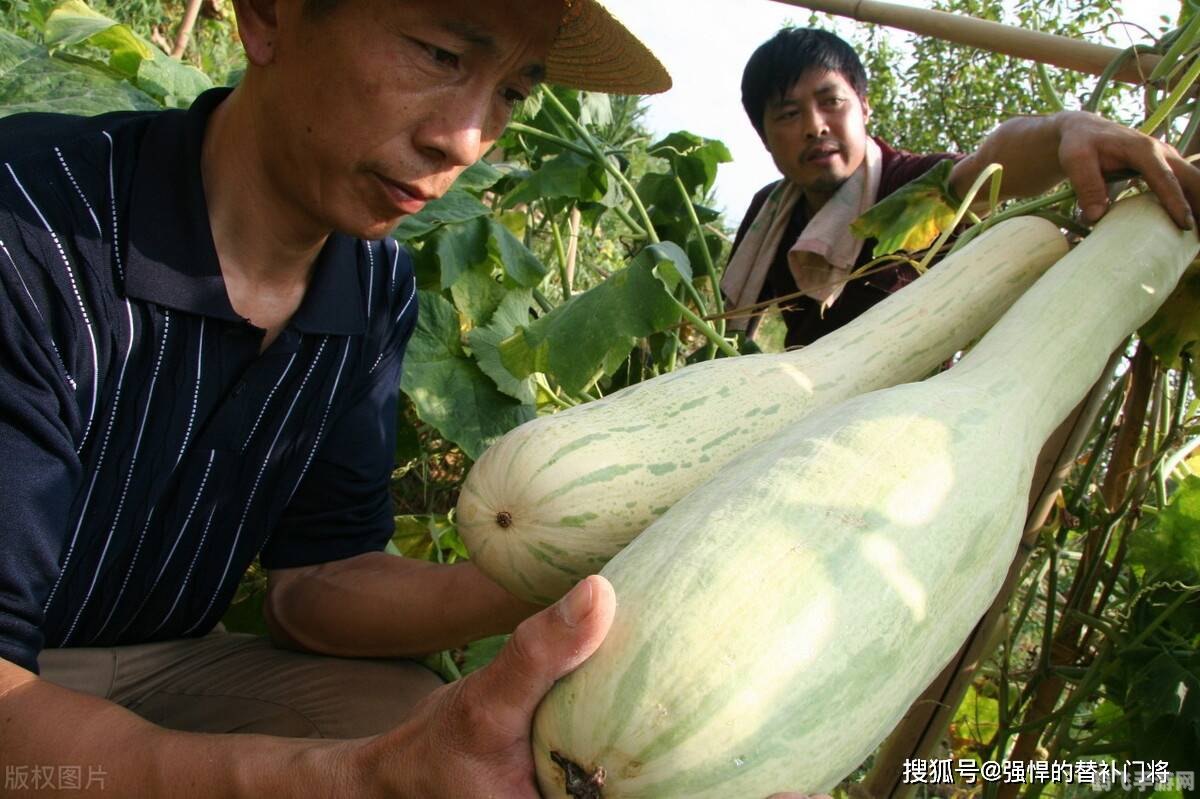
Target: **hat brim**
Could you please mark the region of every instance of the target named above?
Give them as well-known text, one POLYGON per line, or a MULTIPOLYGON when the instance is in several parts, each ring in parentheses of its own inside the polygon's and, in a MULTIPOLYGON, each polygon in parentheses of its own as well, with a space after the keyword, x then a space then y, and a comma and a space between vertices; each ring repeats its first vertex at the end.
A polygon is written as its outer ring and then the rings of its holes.
POLYGON ((667 91, 673 85, 669 73, 645 45, 595 0, 568 0, 560 31, 546 59, 546 78, 548 82, 568 87, 600 92, 626 94, 653 94, 667 91))

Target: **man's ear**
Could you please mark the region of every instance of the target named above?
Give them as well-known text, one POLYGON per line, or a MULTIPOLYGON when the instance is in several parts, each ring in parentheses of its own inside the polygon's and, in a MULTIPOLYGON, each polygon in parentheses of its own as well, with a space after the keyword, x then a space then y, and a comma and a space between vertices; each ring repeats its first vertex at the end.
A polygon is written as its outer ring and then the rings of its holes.
POLYGON ((869 100, 863 95, 860 99, 862 105, 864 125, 870 122, 871 110, 869 100))
POLYGON ((278 0, 234 0, 238 31, 249 63, 259 66, 265 66, 273 61, 278 30, 277 25, 278 21, 277 12, 278 0))

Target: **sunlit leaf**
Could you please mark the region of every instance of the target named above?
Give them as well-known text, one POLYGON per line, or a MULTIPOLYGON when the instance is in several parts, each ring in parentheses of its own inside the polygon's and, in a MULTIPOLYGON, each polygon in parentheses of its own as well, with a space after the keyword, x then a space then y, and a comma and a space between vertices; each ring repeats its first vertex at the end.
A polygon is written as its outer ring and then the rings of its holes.
POLYGON ((504 366, 517 377, 525 377, 537 372, 551 373, 568 392, 579 392, 610 366, 614 369, 625 359, 637 339, 669 328, 679 322, 680 312, 663 281, 677 280, 682 267, 673 258, 683 255, 680 250, 661 247, 645 248, 625 269, 614 274, 601 284, 573 298, 502 342, 500 348, 504 366))
POLYGON ((1164 578, 1181 579, 1194 582, 1200 578, 1200 477, 1190 475, 1177 489, 1168 505, 1156 515, 1149 518, 1137 529, 1130 545, 1129 562, 1145 567, 1148 573, 1164 578))
POLYGON ((944 160, 920 177, 879 202, 850 225, 855 235, 863 239, 878 239, 872 255, 876 258, 899 251, 916 251, 930 246, 941 232, 953 223, 956 207, 948 181, 954 164, 952 160, 944 160))
POLYGON ((733 157, 724 143, 718 140, 704 138, 686 131, 679 131, 671 134, 650 146, 649 155, 666 159, 671 167, 671 171, 679 176, 690 196, 698 191, 704 195, 711 189, 715 181, 719 164, 731 162, 733 157))
POLYGON ((126 26, 97 12, 80 0, 67 0, 54 9, 47 18, 44 34, 46 45, 54 49, 85 42, 109 52, 111 66, 129 78, 136 78, 141 64, 144 60, 153 59, 156 49, 126 26))
POLYGON ((608 192, 608 176, 603 166, 575 152, 567 152, 546 161, 543 166, 521 183, 503 199, 503 207, 507 208, 546 199, 561 198, 592 202, 600 202, 608 192))
POLYGON ((152 57, 141 61, 136 73, 137 83, 139 87, 158 98, 166 105, 172 107, 188 107, 199 94, 213 86, 212 80, 201 71, 155 49, 152 57))
POLYGON ((69 63, 51 57, 46 49, 5 31, 0 31, 0 115, 28 112, 46 112, 91 115, 117 110, 153 110, 161 107, 153 98, 100 65, 94 67, 83 64, 69 63))

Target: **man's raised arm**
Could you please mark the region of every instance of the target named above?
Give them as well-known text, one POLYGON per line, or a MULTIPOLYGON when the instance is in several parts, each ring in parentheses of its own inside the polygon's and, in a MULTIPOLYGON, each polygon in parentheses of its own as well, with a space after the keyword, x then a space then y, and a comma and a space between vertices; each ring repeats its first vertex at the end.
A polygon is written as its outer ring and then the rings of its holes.
POLYGON ((1185 160, 1172 146, 1094 114, 1080 111, 1066 111, 1043 117, 1032 116, 1009 119, 994 130, 973 154, 956 164, 950 180, 957 195, 963 196, 987 164, 998 163, 1004 167, 1002 192, 1005 197, 1033 197, 1067 178, 1075 189, 1087 221, 1096 222, 1108 208, 1108 194, 1102 175, 1128 169, 1140 174, 1180 228, 1187 229, 1193 225, 1200 208, 1200 169, 1185 160))

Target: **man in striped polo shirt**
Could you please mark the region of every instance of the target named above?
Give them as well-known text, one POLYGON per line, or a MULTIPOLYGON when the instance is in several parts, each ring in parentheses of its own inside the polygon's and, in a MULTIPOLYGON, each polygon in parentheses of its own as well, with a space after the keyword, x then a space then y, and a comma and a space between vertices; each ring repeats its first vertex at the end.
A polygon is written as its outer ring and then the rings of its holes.
MULTIPOLYGON (((543 613, 509 595, 468 564, 443 567, 382 554, 393 527, 387 493, 401 363, 417 318, 410 257, 387 236, 401 218, 438 195, 500 135, 514 105, 542 78, 583 89, 659 92, 671 84, 659 63, 593 0, 237 0, 238 23, 249 66, 237 89, 206 92, 187 112, 121 113, 86 119, 35 114, 0 122, 0 501, 0 760, 10 776, 58 768, 89 775, 87 788, 124 796, 286 796, 535 797, 528 733, 532 711, 552 682, 594 652, 612 619, 615 598, 607 581, 593 577, 543 613), (494 665, 448 687, 407 658, 508 630, 527 618, 494 665), (266 613, 273 642, 214 631, 246 567, 257 554, 270 573, 266 613)), ((68 788, 41 781, 5 790, 68 788)))

